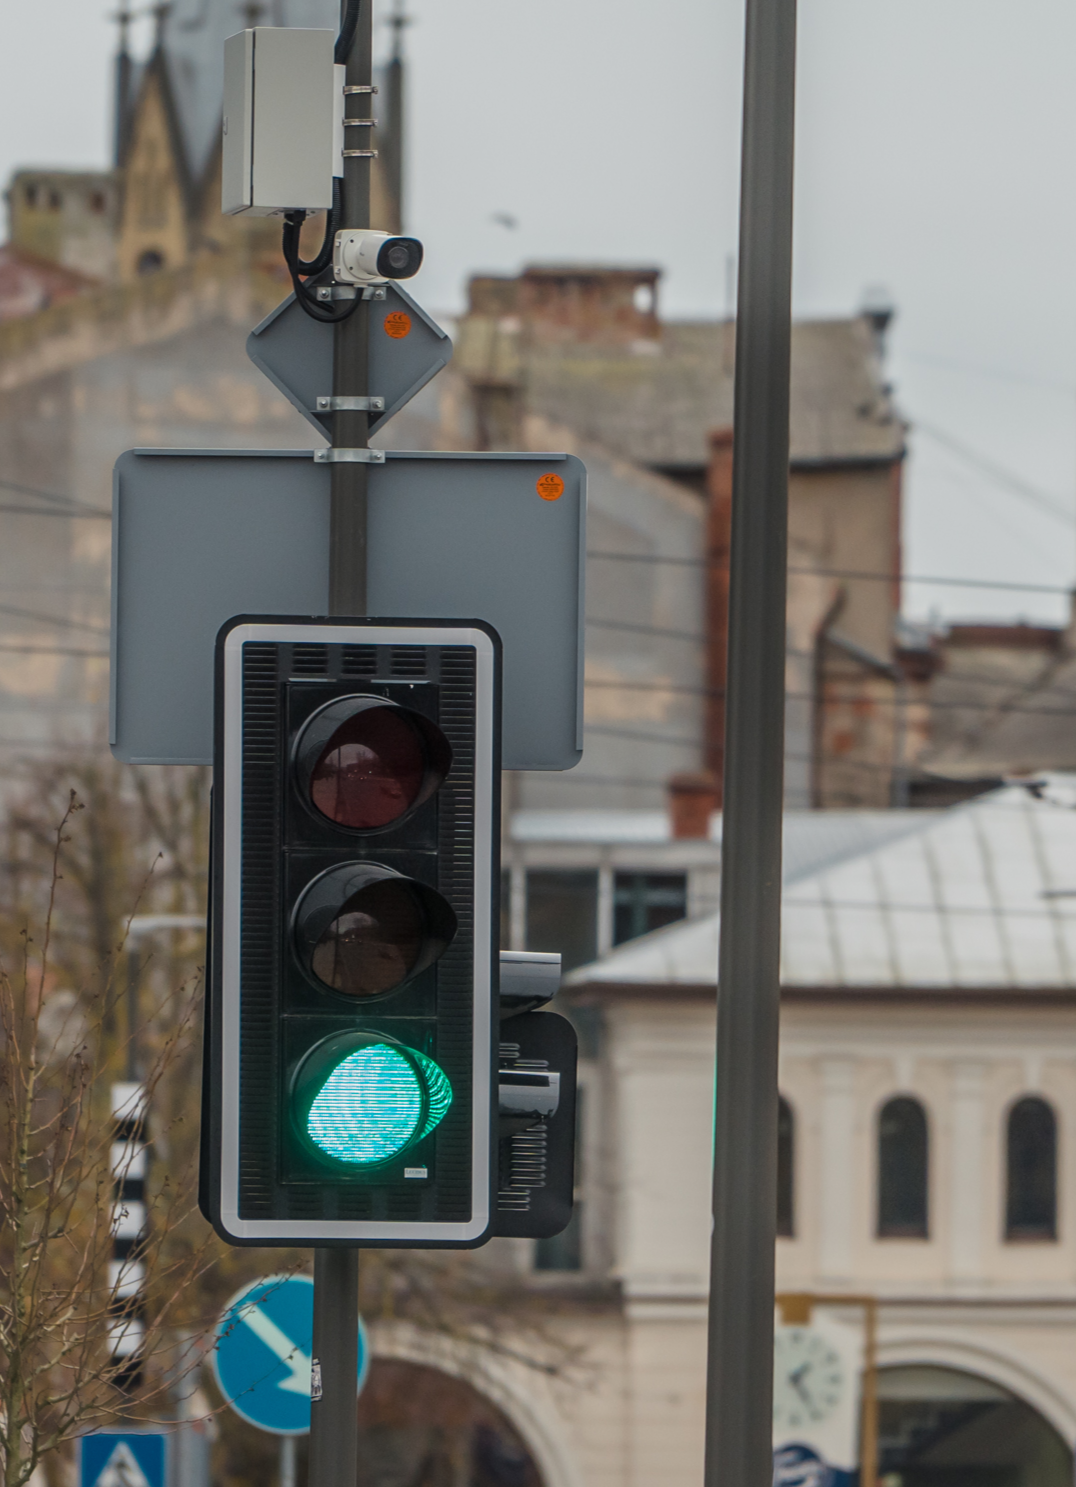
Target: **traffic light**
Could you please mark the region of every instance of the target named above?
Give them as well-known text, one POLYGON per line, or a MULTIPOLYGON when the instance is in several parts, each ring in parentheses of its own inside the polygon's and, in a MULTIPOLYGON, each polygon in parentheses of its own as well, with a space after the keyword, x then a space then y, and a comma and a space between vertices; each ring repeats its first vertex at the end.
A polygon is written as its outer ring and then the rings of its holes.
POLYGON ((489 1237, 495 1176, 499 799, 500 644, 495 632, 479 621, 310 620, 239 617, 218 635, 210 965, 203 1128, 202 1208, 224 1238, 233 1244, 475 1246, 489 1237))
POLYGON ((573 1024, 558 1014, 533 1010, 551 999, 560 985, 561 955, 530 952, 500 952, 500 990, 498 1170, 494 1231, 498 1236, 549 1239, 562 1232, 571 1220, 574 1199, 577 1104, 576 1086, 577 1038, 573 1024))

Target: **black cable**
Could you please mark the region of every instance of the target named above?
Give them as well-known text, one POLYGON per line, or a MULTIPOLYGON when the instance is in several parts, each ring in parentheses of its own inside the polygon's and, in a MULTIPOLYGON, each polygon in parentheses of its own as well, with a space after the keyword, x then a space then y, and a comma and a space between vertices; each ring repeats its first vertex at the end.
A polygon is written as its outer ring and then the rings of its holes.
POLYGON ((327 216, 325 237, 318 255, 310 262, 299 258, 299 237, 306 212, 300 211, 285 214, 282 241, 283 257, 288 268, 296 298, 300 306, 308 315, 322 323, 334 324, 343 321, 354 312, 359 300, 358 290, 353 299, 338 302, 338 308, 317 299, 303 279, 324 272, 331 260, 335 235, 340 212, 340 193, 338 181, 334 179, 333 205, 327 216))
POLYGON ((336 41, 334 51, 334 62, 339 65, 346 64, 350 55, 358 24, 360 8, 360 0, 348 0, 347 8, 342 21, 340 32, 336 41))
MULTIPOLYGON (((323 273, 331 263, 335 238, 342 217, 340 178, 334 177, 332 206, 327 214, 325 232, 321 247, 314 259, 307 261, 300 257, 299 245, 301 229, 307 214, 302 210, 285 214, 282 242, 283 254, 288 268, 297 302, 308 315, 322 323, 334 324, 342 322, 354 312, 359 300, 358 291, 352 299, 333 303, 318 300, 303 281, 323 273)), ((334 49, 334 62, 338 65, 346 65, 353 46, 359 22, 361 0, 348 0, 334 49)))
POLYGON ((300 233, 307 214, 304 209, 284 215, 284 256, 289 265, 294 261, 295 271, 304 276, 312 276, 323 272, 332 261, 335 234, 341 213, 341 183, 339 177, 334 177, 332 205, 326 219, 325 231, 321 247, 314 259, 307 261, 299 257, 300 233))

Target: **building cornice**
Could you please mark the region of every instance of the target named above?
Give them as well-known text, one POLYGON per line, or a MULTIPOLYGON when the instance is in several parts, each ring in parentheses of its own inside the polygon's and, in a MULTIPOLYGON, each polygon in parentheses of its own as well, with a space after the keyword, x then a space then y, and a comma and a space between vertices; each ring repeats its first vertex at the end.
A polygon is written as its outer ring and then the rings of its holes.
MULTIPOLYGON (((1076 986, 1011 987, 895 986, 808 986, 786 985, 781 988, 781 1001, 791 1004, 865 1004, 950 1006, 961 1005, 1017 1007, 1040 1006, 1076 1006, 1076 986)), ((714 983, 626 983, 610 981, 594 981, 566 987, 561 999, 581 1005, 606 1005, 620 1002, 633 1003, 649 1002, 667 1004, 674 1002, 693 1004, 715 1001, 716 989, 714 983)))

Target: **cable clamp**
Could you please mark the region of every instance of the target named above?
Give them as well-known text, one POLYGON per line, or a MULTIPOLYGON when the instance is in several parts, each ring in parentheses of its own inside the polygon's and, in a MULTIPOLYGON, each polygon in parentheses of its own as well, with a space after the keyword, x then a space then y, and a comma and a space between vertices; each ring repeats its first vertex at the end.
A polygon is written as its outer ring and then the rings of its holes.
POLYGON ((385 408, 385 400, 383 396, 317 396, 315 412, 383 412, 385 408))
POLYGON ((345 127, 375 127, 378 123, 378 118, 345 118, 343 121, 345 127))
POLYGON ((385 450, 366 448, 347 448, 331 447, 316 449, 313 454, 314 462, 323 464, 344 463, 371 464, 385 464, 385 450))
POLYGON ((379 90, 377 85, 345 85, 343 91, 345 95, 374 94, 378 94, 379 90))
POLYGON ((370 159, 377 158, 379 152, 376 150, 351 150, 345 149, 342 153, 344 158, 366 158, 370 159))

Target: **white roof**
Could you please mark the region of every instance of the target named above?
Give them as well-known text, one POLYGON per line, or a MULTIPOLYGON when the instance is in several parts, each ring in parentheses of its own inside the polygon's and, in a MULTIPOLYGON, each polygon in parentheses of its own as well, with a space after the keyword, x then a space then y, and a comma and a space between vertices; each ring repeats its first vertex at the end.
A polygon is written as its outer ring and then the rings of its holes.
MULTIPOLYGON (((783 869, 786 882, 875 845, 920 829, 941 812, 916 810, 887 810, 791 811, 784 815, 783 869)), ((647 846, 674 844, 668 813, 660 810, 563 809, 516 811, 511 818, 510 833, 513 842, 602 846, 647 846)), ((722 819, 720 812, 711 816, 709 842, 720 847, 722 819)), ((696 839, 683 839, 683 846, 697 845, 696 839)))
MULTIPOLYGON (((786 986, 944 988, 1059 987, 1076 985, 1076 776, 1046 776, 1041 788, 1013 785, 945 811, 893 813, 894 834, 866 831, 859 847, 786 881, 783 899, 781 979, 786 986)), ((716 984, 719 921, 717 915, 663 929, 624 945, 568 978, 572 983, 716 984)))

